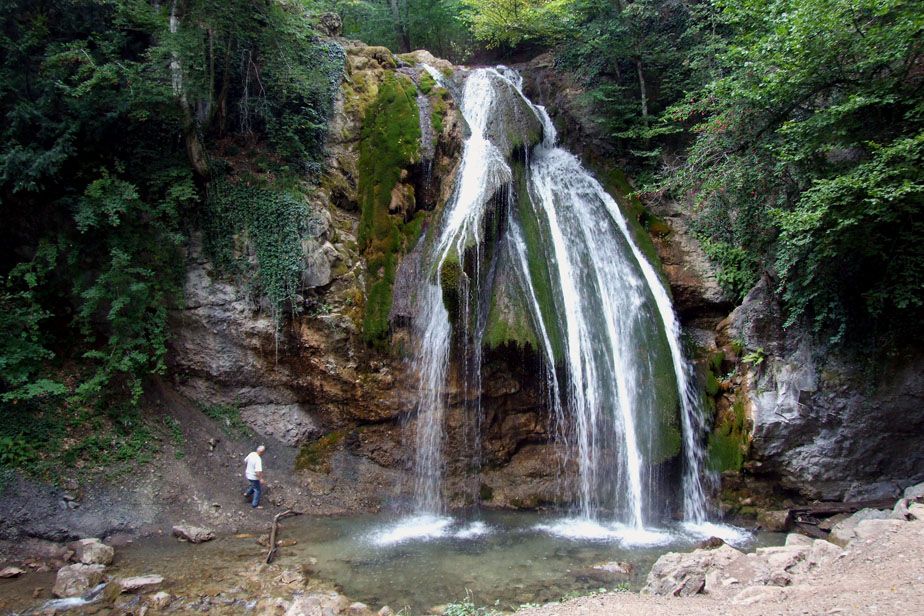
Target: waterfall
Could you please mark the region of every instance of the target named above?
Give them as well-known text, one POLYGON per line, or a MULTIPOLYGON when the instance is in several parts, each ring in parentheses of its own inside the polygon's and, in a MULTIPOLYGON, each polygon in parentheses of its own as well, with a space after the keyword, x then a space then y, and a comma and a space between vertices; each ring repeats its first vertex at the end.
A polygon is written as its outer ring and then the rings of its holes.
MULTIPOLYGON (((557 446, 577 470, 571 488, 580 518, 590 521, 605 517, 642 532, 655 504, 653 468, 660 462, 658 456, 674 447, 682 451, 684 520, 697 524, 705 521, 701 435, 705 426, 680 343, 680 329, 663 282, 634 241, 618 205, 572 154, 556 146, 555 129, 545 110, 522 97, 520 76, 507 68, 473 70, 465 82, 459 108, 472 133, 465 141, 454 191, 426 240, 424 276, 418 291, 413 329, 417 345, 412 364, 421 391, 415 409, 415 500, 418 513, 437 513, 444 508, 441 491, 453 328, 466 365, 461 372, 462 399, 478 401, 481 388, 481 352, 486 312, 480 286, 494 280, 491 272, 482 271, 488 210, 504 218, 495 256, 501 251, 533 326, 537 346, 546 363, 545 382, 557 446), (497 140, 515 127, 497 131, 503 98, 497 92, 501 85, 514 93, 543 129, 542 143, 520 151, 525 158, 520 185, 497 140), (538 287, 536 262, 541 262, 552 292, 544 307, 538 287), (527 216, 540 241, 527 242, 523 227, 527 216), (451 314, 444 294, 459 292, 451 314)), ((480 408, 472 409, 476 421, 480 421, 480 408)))

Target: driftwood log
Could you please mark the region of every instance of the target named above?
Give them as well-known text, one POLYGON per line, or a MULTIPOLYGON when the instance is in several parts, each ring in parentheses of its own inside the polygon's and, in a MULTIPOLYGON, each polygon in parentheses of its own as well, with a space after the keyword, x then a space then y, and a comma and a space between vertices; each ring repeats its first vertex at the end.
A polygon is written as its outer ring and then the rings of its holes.
POLYGON ((290 517, 303 514, 293 510, 287 510, 287 511, 277 514, 274 518, 269 541, 270 550, 265 560, 266 564, 270 564, 275 557, 277 550, 276 543, 276 539, 279 521, 287 517, 290 517))

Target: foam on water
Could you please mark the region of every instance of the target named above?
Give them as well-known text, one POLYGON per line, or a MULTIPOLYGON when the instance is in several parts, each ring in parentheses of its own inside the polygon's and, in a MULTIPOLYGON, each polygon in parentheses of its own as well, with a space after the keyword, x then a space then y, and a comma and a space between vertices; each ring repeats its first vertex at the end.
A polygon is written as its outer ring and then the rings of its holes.
POLYGON ((616 542, 625 547, 649 547, 669 544, 677 538, 674 534, 664 530, 639 528, 635 526, 618 523, 605 523, 587 518, 565 518, 549 524, 542 524, 535 526, 537 530, 556 536, 574 540, 609 541, 616 542))
POLYGON ((684 522, 681 526, 684 532, 692 538, 697 539, 707 539, 713 537, 717 537, 729 544, 738 546, 749 543, 753 538, 753 534, 743 529, 725 524, 720 524, 709 522, 696 523, 692 522, 684 522))
POLYGON ((43 613, 48 612, 62 611, 90 604, 102 598, 106 583, 101 583, 83 595, 78 597, 73 597, 51 600, 42 605, 39 611, 43 613))
POLYGON ((448 517, 424 514, 405 518, 394 524, 382 529, 377 530, 372 533, 370 539, 374 545, 383 546, 392 545, 413 539, 420 540, 427 540, 446 536, 448 529, 453 523, 453 519, 448 517))
POLYGON ((488 525, 481 521, 475 521, 460 529, 454 532, 452 536, 458 539, 470 539, 482 536, 490 533, 491 529, 488 525))

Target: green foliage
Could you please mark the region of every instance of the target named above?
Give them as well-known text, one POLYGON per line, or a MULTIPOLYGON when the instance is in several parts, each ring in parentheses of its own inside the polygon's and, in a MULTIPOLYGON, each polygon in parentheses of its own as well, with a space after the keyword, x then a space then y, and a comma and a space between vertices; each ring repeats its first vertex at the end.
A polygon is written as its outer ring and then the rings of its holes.
MULTIPOLYGON (((281 175, 278 160, 304 177, 320 170, 327 116, 342 75, 343 55, 339 45, 318 41, 300 4, 189 0, 167 3, 138 0, 11 0, 0 5, 0 214, 0 412, 41 455, 34 470, 41 475, 51 462, 88 464, 95 455, 113 461, 145 458, 151 432, 133 415, 147 375, 163 373, 169 332, 167 314, 180 300, 185 244, 209 176, 206 149, 211 140, 239 130, 266 152, 265 169, 281 175), (81 435, 77 443, 65 442, 62 432, 80 427, 82 417, 97 434, 81 435)), ((248 229, 261 262, 260 287, 277 305, 293 288, 289 216, 302 212, 285 190, 283 196, 254 195, 251 204, 266 220, 248 229), (260 233, 274 218, 283 221, 279 233, 260 233)))
POLYGON ((220 405, 222 404, 211 405, 199 404, 200 410, 208 417, 218 422, 224 432, 231 437, 241 437, 249 435, 250 431, 240 416, 240 409, 236 404, 220 405))
POLYGON ((515 46, 526 40, 536 39, 548 42, 559 39, 567 33, 573 19, 575 0, 461 0, 463 6, 462 17, 469 26, 476 39, 486 42, 489 47, 501 45, 515 46))
POLYGON ((201 225, 205 233, 204 238, 206 251, 217 266, 230 273, 252 273, 256 279, 256 293, 267 298, 278 328, 287 304, 291 305, 301 287, 300 279, 304 261, 301 240, 317 223, 317 217, 312 215, 303 195, 257 184, 251 185, 241 181, 235 182, 228 178, 220 178, 213 182, 206 202, 201 209, 201 225), (244 236, 251 245, 259 267, 254 274, 247 260, 247 250, 235 244, 244 236))
POLYGON ((724 284, 739 297, 765 268, 774 271, 790 324, 805 317, 818 333, 840 342, 849 333, 859 334, 917 322, 924 300, 920 279, 924 268, 924 184, 920 183, 924 137, 924 104, 920 95, 924 77, 915 68, 924 52, 924 21, 917 3, 900 0, 864 0, 848 3, 834 1, 740 0, 724 4, 720 19, 734 34, 728 47, 717 59, 722 75, 669 111, 674 120, 691 124, 696 138, 685 161, 668 175, 667 186, 695 212, 697 229, 708 239, 706 246, 725 272, 724 284))
POLYGON ((461 0, 332 0, 331 7, 342 16, 344 36, 356 38, 372 45, 383 45, 400 54, 418 49, 426 49, 436 56, 458 63, 466 61, 475 50, 468 30, 461 19, 462 5, 461 0))
POLYGON ((466 589, 466 594, 465 598, 458 602, 454 602, 446 604, 443 610, 443 616, 497 616, 501 613, 497 606, 500 602, 495 602, 494 608, 487 606, 475 606, 473 595, 470 590, 466 589))
POLYGON ((685 91, 700 86, 715 70, 713 58, 722 41, 715 28, 715 12, 711 3, 673 0, 637 0, 633 2, 592 0, 579 0, 572 4, 573 25, 568 39, 557 48, 558 64, 583 78, 587 93, 586 99, 598 122, 617 140, 615 146, 645 165, 659 158, 663 147, 673 143, 681 128, 659 121, 669 106, 678 101, 685 91))
POLYGON ((754 351, 743 356, 742 359, 743 362, 752 364, 756 366, 761 364, 765 360, 766 355, 763 348, 759 348, 754 351))

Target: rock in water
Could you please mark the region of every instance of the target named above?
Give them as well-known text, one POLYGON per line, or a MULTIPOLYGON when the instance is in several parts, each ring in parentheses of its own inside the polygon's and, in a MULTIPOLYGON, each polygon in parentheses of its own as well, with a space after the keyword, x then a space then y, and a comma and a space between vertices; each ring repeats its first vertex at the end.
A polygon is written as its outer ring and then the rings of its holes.
POLYGON ((148 600, 148 605, 155 610, 163 610, 169 605, 172 599, 171 595, 163 591, 159 591, 151 596, 148 600))
POLYGON ((10 578, 17 577, 25 572, 24 570, 17 567, 9 566, 0 571, 0 578, 10 578))
POLYGON ((69 546, 74 552, 73 558, 78 562, 85 564, 96 564, 107 565, 112 563, 114 556, 114 549, 96 538, 86 538, 71 543, 69 546))
POLYGON ((188 525, 177 525, 173 527, 173 535, 179 538, 184 539, 192 543, 200 543, 214 539, 214 533, 210 530, 204 528, 188 525))
POLYGON ((58 572, 52 592, 56 597, 61 598, 80 596, 99 583, 102 579, 105 567, 100 564, 73 564, 61 568, 58 572))
POLYGON ((154 591, 162 585, 164 580, 163 576, 157 575, 145 575, 118 579, 113 581, 118 585, 123 593, 135 593, 139 594, 154 591))
POLYGON ((791 516, 789 510, 779 510, 775 511, 765 511, 758 516, 758 522, 764 530, 775 532, 786 532, 792 528, 791 516))

